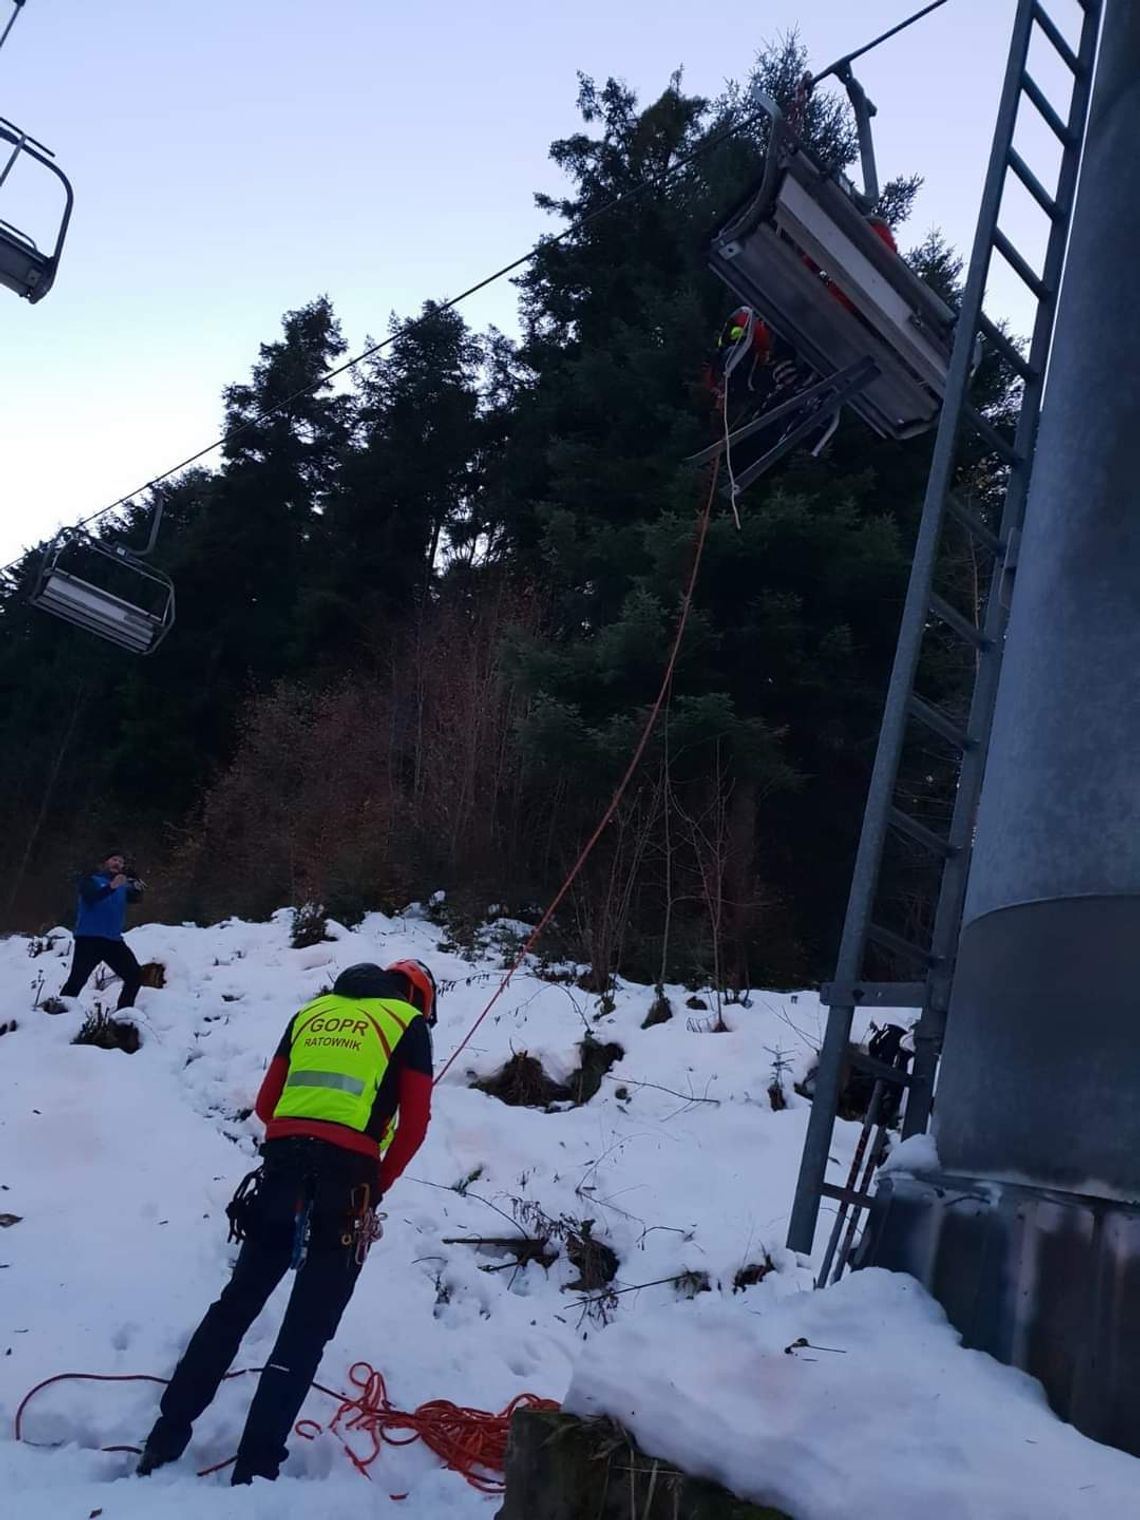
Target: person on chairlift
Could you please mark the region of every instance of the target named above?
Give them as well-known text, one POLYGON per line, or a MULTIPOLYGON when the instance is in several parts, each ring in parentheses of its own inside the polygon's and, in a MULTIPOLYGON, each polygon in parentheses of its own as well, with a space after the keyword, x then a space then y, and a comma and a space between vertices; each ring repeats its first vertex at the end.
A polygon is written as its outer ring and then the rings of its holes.
MULTIPOLYGON (((809 383, 813 377, 801 364, 792 346, 777 335, 750 306, 739 306, 728 317, 718 335, 714 360, 704 368, 705 385, 716 398, 719 410, 728 402, 732 379, 738 369, 742 369, 742 388, 752 409, 759 413, 791 398, 797 389, 809 383)), ((856 309, 845 293, 805 254, 802 260, 820 279, 832 297, 847 310, 855 313, 856 309)), ((866 218, 871 228, 892 253, 898 254, 897 242, 887 221, 876 213, 866 218)))

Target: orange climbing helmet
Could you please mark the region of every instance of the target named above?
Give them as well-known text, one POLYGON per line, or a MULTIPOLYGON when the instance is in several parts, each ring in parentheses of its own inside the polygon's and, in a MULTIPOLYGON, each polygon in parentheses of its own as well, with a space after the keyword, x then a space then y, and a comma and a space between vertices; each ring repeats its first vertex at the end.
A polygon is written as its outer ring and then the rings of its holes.
POLYGON ((408 958, 395 961, 384 968, 389 974, 401 976, 409 986, 408 1000, 423 1016, 430 1028, 436 1024, 437 987, 433 974, 428 966, 418 959, 408 958))

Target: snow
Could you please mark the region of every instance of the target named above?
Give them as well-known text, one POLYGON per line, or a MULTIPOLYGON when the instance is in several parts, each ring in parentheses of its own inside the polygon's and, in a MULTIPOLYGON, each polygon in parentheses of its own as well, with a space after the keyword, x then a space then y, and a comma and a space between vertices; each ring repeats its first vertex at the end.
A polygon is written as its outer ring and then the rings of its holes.
POLYGON ((613 1414, 653 1453, 803 1520, 849 1520, 853 1515, 922 1516, 929 1520, 1070 1520, 1136 1513, 1140 1492, 1140 1461, 1087 1440, 1051 1414, 1038 1383, 979 1352, 963 1350, 940 1309, 912 1279, 872 1268, 849 1276, 827 1292, 782 1296, 758 1309, 709 1294, 683 1306, 658 1308, 613 1328, 590 1345, 578 1363, 566 1404, 573 1412, 613 1414))
POLYGON ((929 1133, 914 1136, 896 1145, 880 1168, 882 1172, 917 1176, 937 1172, 940 1166, 935 1137, 929 1133))
MULTIPOLYGON (((321 1367, 320 1381, 346 1388, 349 1365, 364 1358, 384 1372, 392 1399, 406 1410, 435 1397, 497 1411, 521 1390, 623 1415, 648 1449, 780 1502, 799 1520, 851 1513, 873 1491, 872 1513, 997 1520, 1130 1509, 1122 1495, 1140 1493, 1140 1463, 1085 1441, 1049 1415, 1036 1384, 960 1347, 935 1305, 910 1281, 872 1272, 813 1295, 810 1267, 781 1248, 809 1106, 788 1088, 788 1109, 773 1113, 767 1094, 776 1049, 804 1070, 824 1019, 814 993, 764 993, 726 1009, 729 1034, 703 1033, 683 989, 667 988, 675 1018, 642 1031, 653 990, 623 983, 608 1017, 571 981, 546 981, 532 962, 518 975, 439 1088, 428 1142, 385 1202, 387 1225, 321 1367), (578 1274, 563 1252, 554 1266, 490 1271, 506 1258, 448 1240, 513 1233, 509 1220, 528 1202, 554 1217, 588 1218, 619 1259, 619 1294, 604 1326, 569 1286, 578 1274), (561 1081, 575 1068, 586 1029, 626 1051, 588 1104, 551 1113, 512 1108, 468 1085, 525 1049, 561 1081), (711 1290, 689 1299, 668 1281, 683 1271, 707 1274, 711 1290), (734 1293, 738 1270, 771 1261, 763 1282, 734 1293), (845 1353, 782 1350, 801 1336, 845 1353)), ((499 1501, 473 1490, 421 1445, 383 1449, 366 1492, 333 1435, 294 1441, 280 1482, 238 1491, 194 1471, 233 1454, 251 1389, 248 1380, 228 1384, 199 1424, 184 1462, 142 1481, 130 1477, 133 1458, 97 1447, 140 1443, 153 1417, 158 1389, 146 1383, 65 1383, 42 1392, 28 1410, 25 1446, 10 1438, 20 1398, 39 1380, 64 1371, 166 1374, 229 1270, 224 1205, 255 1159, 260 1125, 247 1114, 268 1060, 291 1013, 354 961, 416 956, 430 963, 442 988, 436 1062, 441 1067, 501 980, 504 944, 525 925, 491 924, 474 959, 439 950, 440 931, 421 910, 392 918, 372 914, 354 931, 332 924, 329 943, 292 951, 287 911, 260 925, 231 920, 211 928, 147 925, 129 932, 136 954, 166 966, 167 986, 140 994, 141 1050, 134 1056, 71 1045, 83 1007, 52 1018, 31 1006, 40 971, 48 994, 61 984, 71 937, 32 959, 28 939, 0 939, 1 1016, 20 1025, 0 1039, 0 1209, 21 1219, 0 1233, 0 1482, 22 1520, 103 1512, 112 1520, 196 1520, 206 1505, 218 1516, 355 1517, 361 1507, 450 1520, 493 1515, 499 1501)), ((248 1336, 238 1365, 260 1366, 276 1332, 288 1279, 248 1336)), ((841 1124, 833 1148, 833 1180, 845 1177, 859 1127, 841 1124)), ((335 1405, 314 1391, 302 1413, 324 1425, 335 1405)), ((80 1001, 86 1009, 114 995, 91 986, 80 1001)))

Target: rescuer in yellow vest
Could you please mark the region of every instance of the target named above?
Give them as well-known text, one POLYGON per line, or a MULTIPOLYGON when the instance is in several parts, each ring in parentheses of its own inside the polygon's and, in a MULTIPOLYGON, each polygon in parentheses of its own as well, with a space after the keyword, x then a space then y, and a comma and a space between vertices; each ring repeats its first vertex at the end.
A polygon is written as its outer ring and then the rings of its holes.
POLYGON ((282 1324, 250 1406, 231 1481, 234 1485, 275 1478, 287 1453, 286 1440, 349 1298, 370 1245, 381 1234, 376 1207, 420 1147, 429 1123, 432 1082, 431 1028, 436 1022, 436 985, 429 967, 416 960, 400 960, 383 969, 367 962, 340 973, 330 994, 318 996, 291 1019, 257 1096, 256 1113, 266 1126, 262 1167, 244 1179, 227 1211, 232 1238, 243 1242, 230 1280, 195 1332, 171 1379, 138 1465, 140 1476, 179 1458, 190 1440, 193 1423, 208 1405, 237 1354, 242 1338, 290 1266, 297 1272, 282 1324))

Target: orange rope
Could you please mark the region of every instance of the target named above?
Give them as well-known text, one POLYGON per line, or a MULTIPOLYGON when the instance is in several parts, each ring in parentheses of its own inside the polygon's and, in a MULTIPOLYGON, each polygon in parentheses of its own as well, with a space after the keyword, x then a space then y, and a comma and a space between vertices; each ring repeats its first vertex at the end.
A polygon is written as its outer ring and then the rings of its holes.
MULTIPOLYGON (((510 1418, 517 1409, 555 1410, 559 1404, 526 1392, 517 1396, 498 1414, 456 1405, 446 1400, 429 1400, 410 1414, 396 1409, 389 1400, 383 1375, 361 1360, 349 1369, 349 1383, 360 1392, 350 1396, 315 1382, 310 1387, 337 1401, 338 1408, 327 1428, 338 1437, 355 1469, 367 1477, 384 1444, 399 1446, 422 1440, 448 1468, 461 1474, 469 1484, 485 1493, 502 1493, 503 1485, 498 1475, 504 1471, 510 1418), (372 1443, 363 1456, 353 1449, 344 1433, 360 1431, 372 1443)), ((14 1417, 14 1439, 24 1441, 24 1417, 28 1404, 44 1389, 65 1381, 116 1382, 147 1382, 165 1386, 170 1380, 149 1374, 112 1374, 64 1373, 42 1380, 23 1397, 14 1417)), ((319 1423, 305 1418, 296 1424, 295 1433, 303 1439, 313 1440, 323 1432, 319 1423)), ((205 1477, 233 1464, 234 1457, 200 1470, 198 1476, 205 1477)), ((261 1372, 262 1368, 246 1368, 226 1374, 225 1381, 261 1372)), ((139 1448, 125 1445, 102 1447, 101 1451, 139 1454, 139 1448)), ((390 1498, 405 1499, 407 1494, 397 1494, 390 1498)))
MULTIPOLYGON (((456 1405, 446 1400, 427 1401, 410 1414, 396 1409, 389 1400, 383 1375, 364 1361, 355 1363, 349 1371, 349 1383, 359 1391, 354 1397, 344 1396, 327 1430, 337 1435, 353 1465, 365 1475, 385 1444, 400 1446, 422 1440, 449 1469, 461 1473, 470 1485, 485 1493, 502 1493, 504 1484, 495 1475, 504 1472, 510 1418, 518 1408, 557 1410, 557 1403, 526 1393, 520 1394, 498 1414, 456 1405), (362 1455, 346 1440, 346 1434, 358 1432, 366 1436, 370 1447, 362 1455)), ((315 1421, 300 1421, 295 1432, 305 1439, 315 1439, 323 1430, 315 1421)))
POLYGON ((708 494, 697 523, 692 564, 673 641, 660 687, 630 761, 603 815, 556 894, 508 968, 495 991, 466 1034, 435 1078, 435 1085, 442 1080, 503 993, 563 901, 616 812, 639 765, 669 692, 690 613, 715 498, 720 462, 719 454, 711 471, 708 494))

